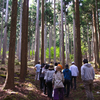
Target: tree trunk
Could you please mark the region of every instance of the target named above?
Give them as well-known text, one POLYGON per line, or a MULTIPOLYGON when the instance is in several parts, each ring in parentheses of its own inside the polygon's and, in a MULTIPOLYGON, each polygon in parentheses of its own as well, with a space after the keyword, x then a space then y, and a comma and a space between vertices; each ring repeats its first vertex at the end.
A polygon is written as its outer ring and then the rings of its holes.
POLYGON ((47 32, 46 21, 45 22, 45 27, 44 31, 45 29, 44 36, 44 64, 46 61, 46 54, 47 42, 47 32))
POLYGON ((69 61, 69 53, 70 55, 69 46, 69 23, 68 26, 68 63, 69 61))
POLYGON ((88 29, 89 26, 87 24, 87 37, 88 49, 88 53, 89 59, 88 57, 89 61, 91 61, 91 48, 89 36, 89 27, 88 29))
POLYGON ((12 3, 12 9, 11 22, 11 28, 10 39, 9 52, 8 66, 8 69, 6 78, 4 88, 9 89, 14 89, 14 68, 15 54, 15 46, 16 34, 16 30, 17 16, 17 0, 13 0, 12 3))
POLYGON ((3 21, 4 13, 3 15, 4 11, 4 0, 3 0, 3 4, 2 13, 2 18, 1 27, 1 31, 0 44, 0 60, 2 57, 1 51, 2 45, 2 39, 3 33, 2 35, 3 31, 3 21))
POLYGON ((41 64, 44 63, 44 0, 42 0, 42 7, 41 11, 42 9, 41 14, 41 18, 42 16, 41 22, 42 20, 41 24, 42 25, 41 28, 42 26, 41 34, 41 64))
POLYGON ((67 49, 68 51, 67 46, 67 34, 66 30, 67 32, 66 23, 66 12, 65 14, 65 36, 66 44, 65 42, 66 45, 65 46, 66 50, 65 48, 66 54, 66 64, 68 64, 68 56, 67 49))
POLYGON ((65 67, 65 63, 64 50, 64 39, 63 26, 63 0, 61 0, 61 28, 62 40, 62 63, 63 69, 65 67))
POLYGON ((39 59, 38 56, 39 58, 38 54, 39 56, 38 48, 39 50, 38 45, 39 45, 38 41, 39 37, 38 39, 39 31, 39 0, 37 0, 37 9, 36 22, 36 31, 35 35, 36 33, 35 38, 35 63, 36 65, 39 60, 39 59))
MULTIPOLYGON (((75 9, 75 5, 73 9, 74 10, 73 12, 73 40, 74 52, 74 61, 76 64, 76 58, 77 60, 76 53, 76 40, 75 27, 75 12, 74 14, 75 9)), ((73 1, 73 6, 75 4, 74 1, 74 0, 73 1)))
POLYGON ((51 42, 52 38, 51 40, 52 36, 51 38, 52 35, 52 31, 51 33, 52 30, 52 27, 50 27, 49 32, 49 64, 51 61, 51 42))
POLYGON ((24 82, 25 80, 25 79, 27 72, 27 53, 28 39, 28 12, 29 4, 29 0, 24 0, 23 3, 23 8, 22 21, 22 35, 21 48, 22 48, 21 51, 21 62, 20 75, 20 82, 24 82))
POLYGON ((53 22, 54 26, 54 64, 56 61, 56 32, 55 27, 56 29, 55 23, 56 19, 55 21, 55 4, 56 0, 54 0, 54 22, 53 20, 54 24, 53 22))
POLYGON ((62 41, 61 28, 61 21, 59 21, 59 34, 60 38, 59 36, 60 46, 59 45, 60 49, 60 63, 62 59, 62 50, 61 49, 62 41))
POLYGON ((93 29, 94 35, 94 46, 95 58, 95 68, 98 68, 99 66, 99 58, 98 45, 98 40, 97 33, 96 22, 96 18, 95 14, 96 16, 95 11, 95 6, 93 6, 92 11, 92 15, 93 19, 92 17, 93 21, 93 27, 94 31, 93 29))
POLYGON ((2 64, 5 64, 6 52, 7 39, 7 27, 8 15, 8 4, 9 0, 7 0, 6 5, 6 10, 5 21, 5 25, 6 23, 4 30, 4 34, 3 47, 3 51, 2 60, 2 64))
POLYGON ((80 23, 79 10, 79 0, 75 0, 75 22, 76 34, 76 38, 77 48, 76 53, 77 57, 77 61, 76 64, 79 70, 79 76, 81 76, 81 72, 80 71, 82 64, 82 59, 81 46, 80 32, 80 23))
POLYGON ((21 44, 22 32, 22 8, 23 4, 22 6, 22 0, 21 0, 20 13, 20 30, 19 43, 19 52, 18 59, 19 57, 19 62, 21 62, 21 44))

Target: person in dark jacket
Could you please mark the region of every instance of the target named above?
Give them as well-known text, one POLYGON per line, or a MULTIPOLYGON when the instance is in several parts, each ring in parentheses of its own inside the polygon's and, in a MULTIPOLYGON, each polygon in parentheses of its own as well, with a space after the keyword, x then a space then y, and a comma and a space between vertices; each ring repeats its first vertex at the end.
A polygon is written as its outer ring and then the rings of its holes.
POLYGON ((71 71, 68 69, 69 67, 67 63, 65 66, 65 69, 63 71, 65 81, 64 82, 64 91, 65 97, 69 97, 70 90, 71 78, 72 74, 71 76, 71 71), (67 86, 67 93, 66 90, 66 84, 67 86))
POLYGON ((41 66, 39 78, 40 82, 40 90, 43 90, 44 84, 44 73, 42 73, 42 72, 43 69, 45 65, 44 62, 41 66))

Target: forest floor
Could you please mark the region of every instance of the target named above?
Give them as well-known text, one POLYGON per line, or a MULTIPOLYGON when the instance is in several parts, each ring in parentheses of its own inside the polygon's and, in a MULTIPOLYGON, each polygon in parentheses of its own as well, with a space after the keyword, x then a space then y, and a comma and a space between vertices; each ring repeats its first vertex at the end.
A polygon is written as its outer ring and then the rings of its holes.
MULTIPOLYGON (((20 83, 19 80, 19 74, 17 71, 15 74, 15 88, 14 90, 6 89, 8 90, 3 90, 2 88, 5 81, 5 76, 0 75, 0 100, 48 100, 47 94, 46 96, 45 94, 44 96, 43 91, 40 91, 39 82, 39 81, 36 82, 34 78, 35 78, 35 72, 34 67, 29 67, 28 70, 28 74, 26 78, 26 81, 24 83, 20 83)), ((82 81, 78 79, 77 80, 77 89, 75 90, 71 90, 70 93, 69 98, 65 98, 64 100, 87 100, 86 97, 85 91, 83 85, 82 81)), ((94 80, 93 91, 94 99, 96 100, 100 100, 100 73, 99 71, 95 71, 96 75, 96 79, 94 80)))

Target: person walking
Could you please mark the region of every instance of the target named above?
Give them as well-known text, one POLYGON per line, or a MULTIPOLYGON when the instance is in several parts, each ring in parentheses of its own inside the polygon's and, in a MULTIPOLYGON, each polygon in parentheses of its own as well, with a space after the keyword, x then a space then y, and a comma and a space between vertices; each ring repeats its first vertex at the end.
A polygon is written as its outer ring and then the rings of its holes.
POLYGON ((40 80, 40 89, 42 92, 44 85, 44 73, 42 72, 44 68, 45 64, 43 63, 41 66, 39 78, 40 80))
POLYGON ((71 73, 72 73, 71 84, 71 89, 73 89, 73 78, 74 80, 74 90, 76 90, 76 79, 79 73, 78 68, 73 61, 72 64, 69 69, 70 69, 71 73))
POLYGON ((43 74, 44 72, 44 89, 43 89, 45 96, 46 94, 46 92, 47 88, 46 90, 47 86, 46 81, 46 76, 49 66, 50 65, 46 64, 42 71, 43 74))
POLYGON ((64 91, 65 97, 69 97, 70 90, 71 78, 71 71, 68 69, 69 67, 67 63, 65 66, 65 69, 63 70, 64 78, 65 82, 64 80, 64 91), (66 84, 67 86, 67 93, 66 90, 66 84))
POLYGON ((51 63, 49 66, 49 69, 46 74, 46 80, 47 88, 47 92, 49 99, 52 99, 52 92, 53 88, 52 84, 52 80, 54 72, 55 72, 54 67, 51 63))
POLYGON ((35 66, 36 72, 35 76, 35 80, 39 80, 39 77, 41 66, 39 61, 35 66))
POLYGON ((92 91, 93 85, 93 81, 95 77, 95 73, 93 67, 92 68, 91 64, 89 64, 87 59, 84 59, 83 62, 84 63, 81 67, 81 77, 83 81, 85 90, 86 91, 87 99, 90 100, 94 100, 93 94, 92 91))
POLYGON ((64 84, 63 86, 64 78, 62 71, 61 73, 61 68, 62 67, 58 66, 57 65, 55 73, 53 74, 53 78, 52 82, 54 86, 54 99, 52 100, 63 100, 64 98, 63 99, 64 89, 64 84))

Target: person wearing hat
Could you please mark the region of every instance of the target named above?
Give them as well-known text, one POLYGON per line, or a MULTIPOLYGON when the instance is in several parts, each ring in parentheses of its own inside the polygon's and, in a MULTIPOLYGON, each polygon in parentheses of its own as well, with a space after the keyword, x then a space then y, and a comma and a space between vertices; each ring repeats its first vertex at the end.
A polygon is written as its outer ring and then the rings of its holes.
POLYGON ((58 66, 56 68, 55 74, 54 72, 52 82, 54 85, 54 99, 52 100, 63 100, 64 98, 63 99, 64 89, 64 84, 63 86, 64 78, 62 71, 61 73, 61 68, 62 67, 58 66))
POLYGON ((69 67, 67 63, 65 66, 65 69, 63 71, 65 81, 64 82, 64 93, 66 97, 69 97, 70 90, 71 78, 71 71, 68 69, 69 67), (67 93, 66 90, 66 84, 67 86, 67 93))
POLYGON ((92 68, 91 64, 88 64, 88 60, 86 59, 83 60, 84 65, 81 66, 81 77, 83 81, 85 90, 86 91, 87 99, 88 100, 94 100, 93 94, 92 91, 93 85, 93 81, 95 77, 95 73, 93 67, 92 68))
POLYGON ((49 98, 52 99, 52 91, 53 89, 52 84, 52 80, 54 72, 55 72, 53 64, 50 64, 49 66, 49 70, 47 72, 45 77, 47 86, 47 93, 49 98))
POLYGON ((69 69, 70 69, 72 74, 71 83, 71 89, 73 89, 73 78, 74 80, 74 90, 76 90, 76 79, 79 73, 78 67, 75 65, 74 61, 70 64, 72 64, 69 69))

